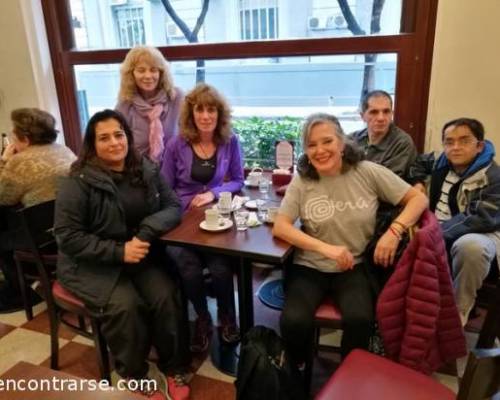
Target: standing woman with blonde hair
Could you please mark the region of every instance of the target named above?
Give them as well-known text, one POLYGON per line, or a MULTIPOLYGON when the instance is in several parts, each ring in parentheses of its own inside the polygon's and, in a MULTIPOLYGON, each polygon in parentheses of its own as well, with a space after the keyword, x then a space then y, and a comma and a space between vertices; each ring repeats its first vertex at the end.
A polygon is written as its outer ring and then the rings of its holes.
POLYGON ((169 65, 159 50, 153 47, 143 46, 137 46, 130 50, 121 66, 120 72, 121 80, 116 110, 122 113, 133 132, 136 148, 140 155, 145 155, 157 163, 161 164, 165 146, 169 139, 178 133, 178 120, 180 108, 184 95, 179 88, 174 87, 169 65))

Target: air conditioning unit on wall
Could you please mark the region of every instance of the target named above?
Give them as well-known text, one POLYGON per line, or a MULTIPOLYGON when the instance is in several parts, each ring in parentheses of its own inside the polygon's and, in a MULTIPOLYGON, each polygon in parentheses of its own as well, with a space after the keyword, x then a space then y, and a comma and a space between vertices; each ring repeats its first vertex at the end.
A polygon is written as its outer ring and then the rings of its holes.
POLYGON ((308 30, 326 30, 339 29, 343 29, 347 28, 347 23, 343 15, 340 12, 339 14, 323 16, 312 16, 308 18, 308 30))

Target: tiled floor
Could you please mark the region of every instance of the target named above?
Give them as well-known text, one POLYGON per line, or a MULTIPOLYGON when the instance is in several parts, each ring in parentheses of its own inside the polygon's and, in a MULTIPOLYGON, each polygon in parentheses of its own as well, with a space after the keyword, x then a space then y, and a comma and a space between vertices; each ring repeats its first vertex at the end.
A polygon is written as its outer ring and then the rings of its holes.
MULTIPOLYGON (((50 366, 49 323, 44 304, 40 304, 34 308, 35 317, 31 322, 26 322, 24 311, 0 315, 0 375, 20 361, 25 361, 39 365, 50 366)), ((85 338, 78 336, 66 330, 61 330, 60 335, 60 370, 84 378, 98 378, 98 370, 95 353, 92 342, 85 338)), ((192 391, 192 399, 212 399, 221 400, 232 399, 236 396, 232 377, 223 374, 214 368, 209 358, 203 360, 199 360, 195 363, 198 367, 191 383, 192 391)), ((320 353, 315 362, 313 391, 317 391, 335 368, 335 360, 331 355, 320 353)), ((256 324, 262 324, 278 330, 279 312, 263 305, 255 295, 254 301, 256 324)), ((254 268, 254 286, 255 292, 271 272, 269 269, 254 268)), ((436 379, 456 390, 458 386, 456 375, 443 374, 435 374, 436 379)), ((325 332, 322 336, 322 341, 335 342, 340 338, 338 332, 325 332)), ((473 347, 477 338, 477 334, 468 333, 469 348, 473 347)), ((458 361, 458 372, 460 376, 463 372, 465 359, 458 361)), ((211 310, 215 312, 215 302, 211 300, 211 310)))

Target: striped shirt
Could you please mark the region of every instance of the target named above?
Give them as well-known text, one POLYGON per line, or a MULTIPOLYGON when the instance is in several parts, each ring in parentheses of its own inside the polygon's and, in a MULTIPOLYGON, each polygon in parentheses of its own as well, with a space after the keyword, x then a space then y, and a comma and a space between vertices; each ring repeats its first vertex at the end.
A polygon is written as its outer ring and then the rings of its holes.
POLYGON ((452 217, 448 201, 449 192, 452 186, 460 180, 460 176, 456 174, 453 170, 450 170, 447 175, 442 185, 441 190, 441 194, 438 202, 436 206, 435 214, 439 222, 442 222, 448 220, 452 217))

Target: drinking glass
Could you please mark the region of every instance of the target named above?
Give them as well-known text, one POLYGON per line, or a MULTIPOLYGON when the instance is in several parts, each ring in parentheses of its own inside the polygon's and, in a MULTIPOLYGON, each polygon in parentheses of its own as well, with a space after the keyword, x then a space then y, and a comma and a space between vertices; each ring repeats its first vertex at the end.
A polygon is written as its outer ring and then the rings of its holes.
POLYGON ((232 196, 230 192, 221 192, 217 206, 219 212, 224 218, 228 218, 230 216, 231 210, 232 200, 232 196))
POLYGON ((270 183, 268 179, 262 178, 259 182, 259 190, 261 194, 261 198, 264 199, 268 199, 268 194, 270 187, 270 183))
POLYGON ((249 212, 241 209, 234 212, 234 217, 237 231, 246 231, 248 228, 247 221, 248 223, 249 212))
POLYGON ((268 205, 266 201, 262 199, 257 199, 256 202, 257 210, 257 214, 258 218, 262 221, 265 221, 267 217, 267 215, 268 205))

